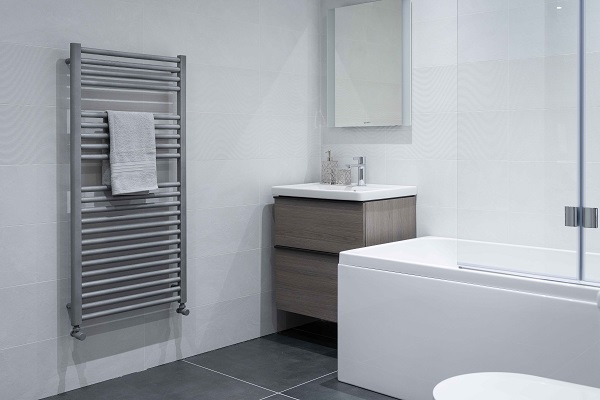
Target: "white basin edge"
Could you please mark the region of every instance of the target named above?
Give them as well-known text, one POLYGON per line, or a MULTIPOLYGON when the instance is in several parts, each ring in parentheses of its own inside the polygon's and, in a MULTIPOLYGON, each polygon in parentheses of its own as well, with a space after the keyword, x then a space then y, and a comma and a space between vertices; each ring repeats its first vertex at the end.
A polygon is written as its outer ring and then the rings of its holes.
POLYGON ((272 191, 273 196, 279 196, 309 198, 352 201, 369 201, 393 198, 413 196, 417 195, 417 186, 411 186, 369 184, 365 186, 348 186, 324 185, 317 183, 304 184, 273 186, 272 191))

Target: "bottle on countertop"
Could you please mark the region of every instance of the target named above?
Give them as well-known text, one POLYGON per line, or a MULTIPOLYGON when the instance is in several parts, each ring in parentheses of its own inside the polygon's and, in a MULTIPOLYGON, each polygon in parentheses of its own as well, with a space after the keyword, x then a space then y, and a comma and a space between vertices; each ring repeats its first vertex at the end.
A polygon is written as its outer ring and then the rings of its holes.
POLYGON ((336 175, 338 167, 338 161, 333 161, 331 154, 331 149, 326 152, 327 156, 327 161, 322 161, 321 180, 321 184, 329 184, 333 185, 336 184, 336 175))

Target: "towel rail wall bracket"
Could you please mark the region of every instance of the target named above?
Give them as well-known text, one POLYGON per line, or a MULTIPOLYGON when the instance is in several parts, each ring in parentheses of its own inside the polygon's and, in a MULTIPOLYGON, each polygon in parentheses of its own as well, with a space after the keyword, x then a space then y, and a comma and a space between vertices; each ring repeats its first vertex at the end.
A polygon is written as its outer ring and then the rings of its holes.
POLYGON ((170 57, 81 47, 80 43, 70 43, 70 58, 65 60, 70 69, 70 213, 71 235, 71 278, 70 301, 67 305, 72 327, 71 336, 81 341, 87 337, 82 328, 85 321, 145 308, 178 303, 176 313, 187 316, 190 312, 186 306, 187 286, 186 139, 186 56, 170 57), (173 93, 176 97, 177 114, 155 113, 157 149, 157 158, 176 163, 176 182, 160 182, 158 193, 130 196, 110 196, 110 186, 82 186, 82 167, 96 166, 100 170, 102 160, 107 159, 109 152, 106 110, 82 110, 82 87, 106 91, 130 91, 141 96, 146 92, 173 93), (131 220, 150 220, 142 223, 130 223, 131 220), (81 218, 91 213, 98 218, 81 218), (164 211, 147 213, 150 208, 164 211), (154 237, 165 238, 153 242, 154 237))

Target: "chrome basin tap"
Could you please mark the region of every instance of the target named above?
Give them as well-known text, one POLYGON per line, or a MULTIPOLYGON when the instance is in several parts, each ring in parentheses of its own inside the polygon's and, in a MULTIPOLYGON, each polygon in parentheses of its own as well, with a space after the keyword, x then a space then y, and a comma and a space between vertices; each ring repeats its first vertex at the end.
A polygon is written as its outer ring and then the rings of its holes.
POLYGON ((354 157, 353 160, 357 160, 357 164, 347 164, 346 166, 349 168, 356 167, 358 173, 357 186, 366 186, 366 157, 360 156, 356 157, 354 157))

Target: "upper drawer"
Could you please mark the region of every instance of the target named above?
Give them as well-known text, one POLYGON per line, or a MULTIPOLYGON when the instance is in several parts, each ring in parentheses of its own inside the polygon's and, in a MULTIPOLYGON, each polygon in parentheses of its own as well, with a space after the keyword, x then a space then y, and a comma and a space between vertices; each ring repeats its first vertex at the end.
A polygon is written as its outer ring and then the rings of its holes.
POLYGON ((275 229, 275 245, 317 251, 335 253, 365 246, 365 231, 364 204, 359 202, 349 202, 312 199, 277 197, 275 201, 274 209, 275 229))

